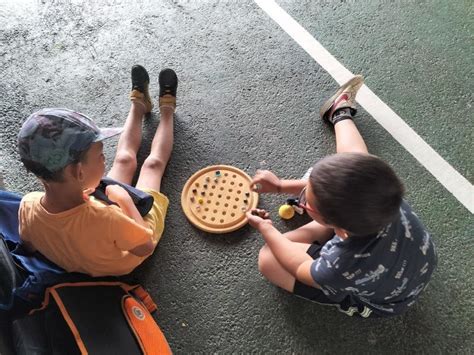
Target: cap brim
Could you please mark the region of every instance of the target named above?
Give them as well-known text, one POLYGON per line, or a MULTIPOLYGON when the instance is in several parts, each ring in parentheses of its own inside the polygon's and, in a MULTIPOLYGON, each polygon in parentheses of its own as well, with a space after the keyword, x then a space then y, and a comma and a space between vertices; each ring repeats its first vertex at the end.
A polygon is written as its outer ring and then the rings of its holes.
POLYGON ((95 142, 101 141, 105 139, 110 138, 117 135, 121 134, 123 131, 123 127, 119 127, 121 128, 100 128, 100 132, 99 134, 94 141, 95 142))

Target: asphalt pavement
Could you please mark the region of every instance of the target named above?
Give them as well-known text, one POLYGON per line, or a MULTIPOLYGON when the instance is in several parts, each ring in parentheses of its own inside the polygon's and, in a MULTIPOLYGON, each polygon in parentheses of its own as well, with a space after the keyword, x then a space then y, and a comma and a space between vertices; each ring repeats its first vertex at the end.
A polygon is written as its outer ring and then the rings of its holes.
MULTIPOLYGON (((264 240, 248 226, 227 235, 209 235, 194 228, 186 219, 180 207, 180 192, 188 177, 205 166, 217 164, 235 165, 252 176, 258 168, 270 169, 283 178, 300 178, 315 161, 335 151, 334 133, 318 119, 319 106, 338 88, 335 81, 252 1, 214 1, 116 0, 100 1, 4 0, 0 5, 0 174, 5 188, 22 194, 41 188, 37 181, 20 166, 15 137, 25 117, 43 107, 67 107, 87 114, 101 126, 122 126, 129 108, 130 69, 133 64, 143 64, 150 72, 152 96, 158 96, 158 73, 167 66, 177 72, 179 79, 174 150, 163 181, 163 191, 170 200, 164 235, 155 253, 133 273, 157 302, 159 309, 156 319, 175 353, 223 353, 340 354, 471 353, 474 349, 474 300, 473 223, 472 215, 438 181, 361 108, 355 120, 371 152, 389 162, 405 183, 408 201, 433 234, 439 256, 439 265, 428 288, 414 307, 403 316, 390 319, 362 319, 348 317, 331 307, 325 307, 299 299, 269 284, 257 270, 257 257, 264 240)), ((377 1, 277 1, 281 6, 352 72, 364 74, 368 86, 464 177, 473 182, 472 136, 473 132, 473 6, 471 1, 377 1)), ((309 221, 305 216, 284 222, 277 218, 277 209, 286 196, 261 196, 260 206, 270 211, 276 225, 284 232, 309 221)), ((156 111, 143 123, 144 139, 139 161, 145 158, 160 116, 156 111)), ((110 168, 117 140, 105 142, 106 161, 110 168)))

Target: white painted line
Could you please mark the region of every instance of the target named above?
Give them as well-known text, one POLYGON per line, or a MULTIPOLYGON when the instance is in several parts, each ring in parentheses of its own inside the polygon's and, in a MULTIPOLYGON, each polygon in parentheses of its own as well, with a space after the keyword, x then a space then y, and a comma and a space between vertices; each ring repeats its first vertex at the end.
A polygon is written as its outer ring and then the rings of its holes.
MULTIPOLYGON (((474 213, 474 186, 447 162, 434 150, 386 104, 364 84, 357 95, 358 103, 384 128, 411 154, 450 192, 472 213, 474 213)), ((264 11, 292 38, 325 70, 341 85, 354 75, 323 47, 320 43, 273 0, 254 0, 259 7, 264 11)))

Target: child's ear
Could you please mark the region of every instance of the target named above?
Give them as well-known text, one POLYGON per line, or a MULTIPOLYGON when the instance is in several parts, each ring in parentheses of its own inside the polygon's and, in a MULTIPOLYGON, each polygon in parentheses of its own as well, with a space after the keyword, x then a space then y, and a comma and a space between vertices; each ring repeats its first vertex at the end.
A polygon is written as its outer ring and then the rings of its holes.
POLYGON ((77 178, 80 182, 84 181, 85 175, 84 177, 84 172, 83 167, 81 162, 80 162, 76 164, 77 168, 77 178))
POLYGON ((70 164, 65 168, 65 173, 69 174, 70 176, 79 181, 83 181, 84 177, 83 166, 82 168, 82 163, 78 162, 80 163, 76 163, 70 164))

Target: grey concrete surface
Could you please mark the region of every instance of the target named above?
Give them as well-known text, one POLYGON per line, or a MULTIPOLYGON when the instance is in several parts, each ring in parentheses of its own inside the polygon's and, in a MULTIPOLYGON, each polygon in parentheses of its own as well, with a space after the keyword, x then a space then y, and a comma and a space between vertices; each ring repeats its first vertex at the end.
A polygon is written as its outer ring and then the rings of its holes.
MULTIPOLYGON (((19 163, 15 142, 22 120, 38 108, 60 106, 78 110, 91 116, 102 126, 122 125, 128 111, 129 71, 133 64, 140 63, 150 71, 152 94, 158 95, 158 72, 165 67, 176 69, 179 79, 174 151, 163 184, 163 191, 171 200, 164 237, 157 250, 134 274, 150 292, 159 306, 157 319, 175 353, 337 353, 435 353, 468 353, 473 351, 473 302, 472 217, 441 185, 361 109, 357 121, 371 151, 388 161, 404 179, 407 187, 407 198, 434 234, 440 258, 439 267, 428 290, 408 313, 400 317, 382 320, 350 318, 332 308, 323 307, 294 297, 272 286, 259 274, 256 263, 259 249, 263 244, 261 237, 248 227, 227 235, 208 235, 193 228, 186 220, 179 204, 180 192, 187 178, 195 171, 207 165, 223 163, 237 166, 251 175, 259 168, 267 168, 286 178, 299 177, 318 159, 334 151, 334 138, 331 130, 318 121, 319 106, 336 88, 336 83, 300 48, 251 1, 138 1, 110 0, 104 2, 32 0, 20 3, 9 0, 0 4, 0 71, 2 75, 0 102, 0 157, 7 189, 23 193, 41 188, 32 175, 26 173, 19 163)), ((362 43, 374 43, 395 58, 401 53, 386 40, 384 26, 393 13, 369 6, 369 2, 285 2, 281 5, 305 24, 322 43, 344 56, 344 48, 364 49, 350 58, 351 70, 379 72, 369 78, 384 100, 403 103, 412 101, 404 89, 407 81, 417 89, 420 85, 404 75, 392 99, 379 84, 384 72, 362 43), (337 26, 353 23, 362 28, 369 17, 373 26, 354 34, 334 30, 335 14, 345 15, 337 26)), ((270 210, 277 226, 284 232, 308 221, 299 217, 287 223, 278 220, 276 211, 284 197, 262 196, 261 206, 270 210)), ((156 113, 144 122, 144 146, 139 158, 144 159, 159 118, 156 113)), ((464 154, 469 140, 453 149, 452 158, 461 168, 473 163, 464 154)), ((450 123, 449 131, 442 129, 424 133, 427 137, 443 136, 455 129, 464 137, 463 127, 450 123)), ((107 163, 111 164, 116 141, 106 142, 107 163)), ((430 72, 443 69, 434 65, 418 69, 429 78, 430 72)), ((470 54, 462 41, 456 49, 465 56, 470 54)), ((439 105, 439 115, 450 115, 451 109, 439 105)), ((451 22, 456 21, 448 9, 445 16, 451 22)), ((403 28, 412 29, 416 24, 408 21, 403 28)), ((407 1, 407 11, 417 4, 407 1)), ((410 60, 404 56, 397 68, 410 60)), ((472 70, 472 63, 464 63, 468 70, 472 70)), ((436 96, 446 92, 433 89, 436 96)))

